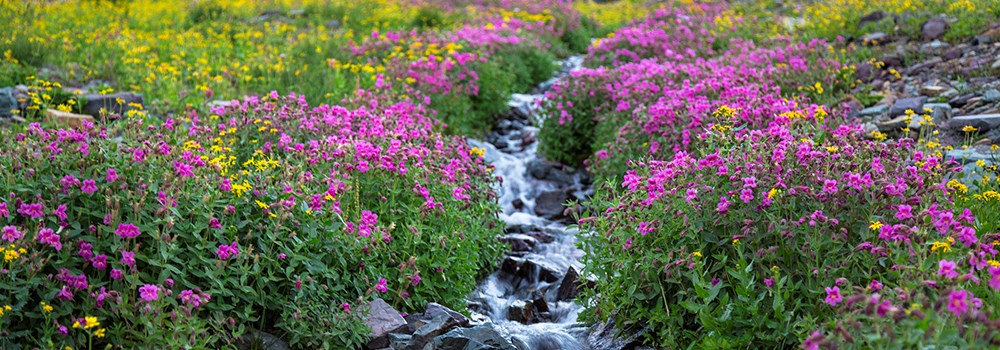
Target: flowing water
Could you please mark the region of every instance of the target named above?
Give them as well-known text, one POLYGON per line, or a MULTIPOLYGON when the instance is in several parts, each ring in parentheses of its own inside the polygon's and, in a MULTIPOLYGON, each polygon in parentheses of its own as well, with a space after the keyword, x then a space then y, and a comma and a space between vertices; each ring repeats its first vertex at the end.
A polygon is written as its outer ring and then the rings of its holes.
MULTIPOLYGON (((502 179, 497 189, 502 210, 501 218, 508 226, 505 240, 511 243, 512 250, 500 269, 487 277, 470 297, 470 307, 479 321, 493 323, 497 329, 509 335, 513 343, 522 350, 589 349, 586 339, 590 328, 576 320, 583 307, 565 295, 569 289, 561 286, 564 279, 569 284, 574 282, 582 266, 578 261, 583 253, 576 245, 576 229, 566 228, 566 218, 552 212, 553 199, 583 198, 590 194, 590 186, 583 172, 565 171, 538 157, 535 139, 538 129, 535 125, 537 104, 544 96, 540 94, 515 94, 511 100, 512 111, 508 117, 501 120, 487 141, 468 140, 470 145, 485 149, 485 160, 496 167, 494 173, 502 179)), ((574 69, 579 68, 582 62, 581 57, 572 57, 563 62, 558 76, 540 86, 542 92, 574 69)))

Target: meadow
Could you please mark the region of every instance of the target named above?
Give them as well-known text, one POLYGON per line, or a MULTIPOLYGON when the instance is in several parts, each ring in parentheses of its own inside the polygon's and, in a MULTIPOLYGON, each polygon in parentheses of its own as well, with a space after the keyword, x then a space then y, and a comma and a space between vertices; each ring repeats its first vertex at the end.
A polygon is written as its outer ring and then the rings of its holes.
POLYGON ((403 313, 419 312, 431 301, 467 313, 466 299, 479 280, 498 266, 506 248, 492 167, 464 137, 483 138, 507 110, 510 94, 531 91, 556 72, 555 60, 579 54, 586 64, 546 91, 538 120, 540 150, 547 159, 586 170, 596 182, 578 222, 585 274, 599 281, 579 296, 587 321, 613 320, 621 330, 642 330, 644 343, 657 348, 833 348, 988 347, 1000 345, 1000 257, 1000 181, 994 161, 981 160, 965 167, 950 151, 979 147, 994 159, 999 147, 969 125, 950 140, 932 108, 902 111, 903 130, 872 131, 859 124, 849 99, 871 108, 877 100, 859 76, 859 66, 871 65, 892 83, 902 84, 907 70, 878 62, 891 49, 859 40, 873 31, 918 42, 927 19, 944 15, 950 24, 939 40, 954 46, 981 38, 1000 22, 1000 5, 986 0, 907 0, 782 2, 491 0, 352 1, 334 0, 74 1, 6 2, 0 4, 0 87, 24 85, 30 93, 0 132, 7 144, 0 149, 0 348, 128 348, 155 343, 167 348, 229 348, 252 329, 271 331, 297 348, 359 348, 368 341, 364 305, 379 297, 403 313), (143 100, 70 126, 44 117, 48 109, 81 113, 87 96, 121 93, 141 93, 143 100), (875 10, 892 20, 858 24, 875 10))

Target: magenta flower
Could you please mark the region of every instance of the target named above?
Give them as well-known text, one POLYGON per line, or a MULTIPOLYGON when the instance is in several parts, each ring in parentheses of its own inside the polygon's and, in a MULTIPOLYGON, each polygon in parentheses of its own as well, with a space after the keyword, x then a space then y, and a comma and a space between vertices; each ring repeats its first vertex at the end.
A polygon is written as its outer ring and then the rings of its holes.
POLYGON ((720 213, 724 213, 728 211, 730 204, 727 199, 726 197, 721 197, 721 198, 717 206, 717 207, 716 211, 720 213))
POLYGON ((73 294, 71 290, 70 290, 68 286, 63 286, 61 290, 57 293, 56 297, 59 299, 66 301, 69 301, 73 299, 73 294))
POLYGON ((98 270, 103 270, 107 268, 107 256, 103 254, 102 254, 95 256, 91 261, 92 266, 98 270))
POLYGON ((60 205, 53 211, 53 215, 54 215, 61 220, 65 221, 67 218, 66 210, 68 209, 66 205, 60 205))
POLYGON ((832 306, 835 306, 844 300, 840 292, 839 287, 835 286, 833 287, 826 287, 825 289, 827 293, 825 300, 826 303, 832 306))
POLYGON ((412 275, 411 277, 412 285, 415 286, 419 284, 421 280, 421 277, 418 275, 412 275))
POLYGON ((377 285, 375 287, 376 290, 382 293, 386 293, 388 291, 387 284, 387 280, 384 278, 380 278, 377 285))
POLYGON ((125 266, 132 268, 134 268, 135 262, 136 262, 135 257, 135 253, 133 252, 127 251, 123 251, 122 250, 121 255, 120 263, 125 266))
POLYGON ((214 217, 210 219, 209 223, 209 227, 213 229, 222 229, 222 226, 217 218, 214 217))
POLYGON ((351 312, 351 308, 349 303, 342 303, 341 306, 345 313, 350 314, 351 312))
POLYGON ((26 203, 22 203, 19 207, 17 211, 19 214, 35 219, 40 218, 44 216, 44 205, 41 203, 36 203, 30 204, 26 203))
POLYGON ((883 288, 883 284, 877 280, 873 279, 870 283, 868 287, 870 289, 873 291, 879 291, 883 288))
POLYGON ((938 275, 944 276, 949 279, 952 279, 958 276, 960 274, 955 270, 956 266, 956 263, 952 261, 946 260, 939 260, 939 269, 937 272, 938 275))
POLYGON ((742 190, 741 191, 740 199, 745 203, 748 203, 754 199, 753 192, 753 190, 746 188, 742 190))
POLYGON ((151 302, 158 299, 158 290, 157 286, 150 284, 146 284, 139 288, 140 297, 147 302, 151 302))
POLYGON ((113 280, 118 280, 124 277, 124 274, 122 270, 118 269, 112 269, 110 276, 113 280))
POLYGON ((9 242, 13 242, 18 239, 22 238, 24 236, 22 232, 20 232, 16 226, 4 226, 2 230, 2 234, 0 234, 0 238, 1 238, 9 242))
POLYGON ((230 245, 219 245, 216 252, 217 256, 220 260, 228 260, 237 256, 240 252, 238 247, 237 242, 233 241, 230 245))
POLYGON ((175 161, 174 166, 175 174, 182 178, 185 178, 194 176, 193 170, 194 168, 193 166, 183 162, 175 161))
POLYGON ((825 192, 830 194, 834 194, 838 192, 837 184, 836 180, 829 179, 831 180, 824 180, 823 192, 825 192))
POLYGON ((137 225, 131 224, 120 224, 116 230, 115 234, 124 239, 130 239, 138 237, 141 233, 137 225))
POLYGON ((771 288, 772 287, 774 282, 774 277, 764 278, 764 284, 769 288, 771 288))
POLYGON ((42 228, 35 237, 37 241, 50 246, 57 250, 61 250, 62 245, 60 241, 60 235, 56 234, 52 229, 46 228, 42 228))
POLYGON ((964 290, 957 290, 951 292, 948 298, 948 302, 947 306, 948 310, 954 314, 955 316, 959 316, 968 310, 969 306, 968 299, 968 292, 964 290))
POLYGON ((897 211, 895 215, 896 218, 900 220, 904 220, 913 217, 912 212, 912 207, 908 205, 900 205, 898 206, 897 207, 897 211))
POLYGON ((81 187, 81 191, 89 195, 95 193, 98 189, 95 180, 89 179, 83 181, 81 187))
POLYGON ((105 178, 106 182, 113 182, 117 180, 118 179, 118 175, 115 169, 111 168, 109 168, 106 173, 106 177, 105 178))

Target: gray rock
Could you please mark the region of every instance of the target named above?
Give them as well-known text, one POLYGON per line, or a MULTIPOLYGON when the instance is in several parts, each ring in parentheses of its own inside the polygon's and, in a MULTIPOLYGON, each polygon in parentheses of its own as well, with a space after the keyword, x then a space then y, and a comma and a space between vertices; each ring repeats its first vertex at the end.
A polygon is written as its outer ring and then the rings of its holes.
POLYGON ((855 79, 865 83, 871 82, 871 81, 875 75, 874 67, 867 63, 860 63, 856 65, 855 74, 855 79))
POLYGON ((871 12, 860 18, 857 27, 860 29, 867 25, 872 23, 876 23, 888 17, 887 13, 881 10, 878 10, 871 12))
POLYGON ((982 101, 989 103, 1000 101, 1000 92, 996 89, 992 89, 985 91, 982 97, 982 101))
POLYGON ((19 104, 16 97, 14 95, 14 88, 10 87, 7 87, 0 89, 0 119, 8 119, 13 117, 12 110, 19 109, 19 104))
POLYGON ((367 345, 367 349, 379 349, 389 345, 388 334, 395 331, 406 327, 407 323, 397 310, 394 309, 383 300, 378 298, 366 305, 363 309, 366 316, 365 323, 371 328, 370 339, 367 345))
POLYGON ((903 131, 901 129, 908 126, 910 130, 918 130, 921 126, 919 123, 921 119, 918 113, 912 117, 909 125, 906 124, 906 115, 899 116, 891 120, 883 122, 878 124, 878 129, 883 132, 903 131))
POLYGON ((925 85, 920 88, 921 95, 932 97, 936 97, 939 96, 949 89, 943 86, 931 85, 925 85))
POLYGON ((82 114, 90 115, 96 118, 100 118, 102 108, 106 113, 124 116, 129 111, 136 108, 129 104, 143 105, 143 96, 129 92, 123 92, 108 95, 90 94, 82 96, 86 102, 82 108, 82 114))
POLYGON ((923 23, 921 27, 922 31, 922 38, 925 40, 934 40, 939 38, 943 36, 947 30, 949 26, 948 22, 943 19, 939 18, 932 18, 923 23))
POLYGON ((976 95, 972 93, 968 93, 963 95, 952 98, 948 102, 951 106, 957 108, 965 106, 970 100, 976 97, 976 95))
POLYGON ((432 302, 428 304, 424 313, 424 317, 427 318, 433 319, 439 315, 444 315, 452 319, 459 327, 468 327, 470 323, 470 320, 462 314, 458 312, 437 303, 432 302))
POLYGON ((964 52, 962 49, 958 48, 954 48, 945 52, 942 57, 946 60, 953 60, 959 58, 963 56, 964 52))
POLYGON ((883 32, 878 32, 874 33, 870 33, 863 36, 860 39, 863 45, 869 45, 871 46, 882 45, 889 41, 890 39, 889 35, 883 32))
POLYGON ((859 112, 859 117, 865 118, 878 119, 883 116, 887 115, 889 110, 889 106, 885 105, 878 105, 873 107, 865 108, 859 112))
POLYGON ((436 337, 449 331, 457 326, 457 324, 453 318, 445 314, 437 314, 431 321, 417 329, 413 335, 410 343, 406 348, 406 350, 415 350, 424 349, 424 346, 436 337))
POLYGON ((952 114, 952 109, 950 105, 946 103, 932 103, 930 104, 926 104, 922 107, 926 109, 931 109, 931 115, 935 123, 939 124, 951 118, 952 114))
POLYGON ((921 51, 926 52, 935 52, 951 46, 947 43, 939 40, 934 40, 934 41, 927 43, 921 45, 921 51))
POLYGON ((969 126, 975 127, 978 132, 985 132, 993 129, 1000 125, 1000 114, 983 114, 979 115, 968 115, 953 117, 948 123, 947 129, 961 131, 964 127, 969 126))
POLYGON ((251 328, 249 332, 240 337, 237 341, 237 349, 242 350, 258 349, 261 350, 290 350, 289 344, 273 335, 268 333, 256 330, 251 328))
POLYGON ((535 213, 540 216, 551 219, 556 219, 564 217, 563 213, 565 209, 564 203, 568 201, 568 195, 563 191, 554 191, 543 192, 536 198, 535 213))
POLYGON ((388 334, 389 347, 392 349, 405 349, 412 340, 412 335, 407 334, 393 333, 388 334))
POLYGON ((919 113, 927 99, 926 97, 922 96, 918 97, 915 97, 898 99, 892 106, 889 111, 889 116, 894 117, 899 116, 905 114, 905 111, 909 109, 919 113))
POLYGON ((436 338, 423 349, 438 350, 519 350, 500 333, 496 330, 492 324, 481 324, 471 328, 460 328, 454 329, 436 338))

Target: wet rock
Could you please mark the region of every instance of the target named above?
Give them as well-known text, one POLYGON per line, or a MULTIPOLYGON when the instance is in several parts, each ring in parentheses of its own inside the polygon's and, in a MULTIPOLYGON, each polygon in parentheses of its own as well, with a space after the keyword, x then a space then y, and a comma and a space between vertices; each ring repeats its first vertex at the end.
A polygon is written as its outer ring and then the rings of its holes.
POLYGON ((579 293, 578 284, 580 275, 576 268, 570 265, 557 291, 557 301, 566 301, 574 299, 579 293))
POLYGON ((519 350, 515 346, 500 333, 496 330, 492 324, 482 324, 471 328, 460 328, 452 330, 436 338, 423 349, 436 350, 519 350))
POLYGON ((568 201, 568 195, 563 191, 554 191, 543 192, 536 198, 535 211, 536 214, 542 217, 550 219, 558 219, 564 217, 563 213, 565 209, 564 203, 568 201))
POLYGON ((436 337, 449 331, 457 326, 457 322, 450 316, 443 314, 439 314, 432 319, 432 320, 415 331, 411 339, 410 343, 406 348, 406 350, 419 350, 424 348, 424 345, 431 341, 436 337))
POLYGON ((370 339, 366 347, 369 349, 380 349, 389 345, 388 334, 406 327, 407 323, 397 310, 394 309, 383 300, 379 298, 372 301, 365 306, 366 318, 364 322, 371 328, 370 339))
POLYGON ((532 304, 524 301, 519 300, 513 302, 508 306, 507 315, 507 319, 516 322, 524 324, 529 324, 534 317, 534 308, 532 304))
POLYGON ((867 45, 872 46, 882 45, 889 41, 890 38, 889 35, 883 32, 875 32, 877 33, 872 33, 864 35, 860 39, 863 45, 867 45))
MULTIPOLYGON (((532 303, 533 308, 538 312, 539 316, 543 314, 548 314, 550 311, 548 303, 545 298, 544 294, 536 291, 533 296, 532 303)), ((544 320, 548 317, 539 317, 544 320)))
POLYGON ((964 127, 969 126, 975 127, 978 132, 985 132, 994 129, 998 126, 1000 126, 1000 114, 984 114, 980 115, 967 115, 954 117, 948 122, 946 127, 947 129, 961 131, 964 127))
POLYGON ((933 53, 948 47, 949 45, 948 43, 938 40, 934 40, 934 41, 921 45, 921 52, 927 53, 929 52, 933 53))
POLYGON ((939 38, 943 36, 947 30, 949 26, 948 22, 943 19, 939 18, 932 18, 923 23, 921 27, 922 33, 922 38, 925 40, 934 40, 939 38))
POLYGON ((536 239, 530 236, 522 234, 510 234, 499 239, 505 243, 509 244, 512 252, 529 252, 533 251, 538 242, 536 239))
POLYGON ((520 210, 524 208, 524 202, 520 199, 519 198, 517 199, 512 200, 511 204, 514 209, 516 210, 520 210))
POLYGON ((557 164, 543 160, 533 160, 526 165, 528 174, 537 179, 553 182, 558 184, 571 185, 573 182, 573 177, 567 173, 561 170, 556 168, 557 164))
POLYGON ((621 332, 614 326, 613 317, 612 320, 596 323, 588 336, 591 350, 637 350, 642 347, 641 340, 641 336, 645 334, 646 330, 628 330, 621 332))
POLYGON ((461 327, 468 327, 470 322, 469 319, 460 313, 437 303, 432 302, 428 304, 424 313, 424 317, 427 318, 434 319, 439 315, 443 315, 452 319, 455 323, 457 325, 461 327))
POLYGON ((530 232, 541 230, 542 229, 534 225, 524 224, 517 224, 515 225, 511 225, 506 227, 504 232, 507 234, 512 234, 517 233, 526 234, 530 232))
POLYGON ((517 277, 523 278, 532 281, 544 281, 550 283, 558 281, 561 273, 553 266, 545 261, 528 258, 507 257, 501 264, 501 271, 517 277))
POLYGON ((525 234, 537 240, 538 242, 547 244, 554 242, 555 238, 552 234, 542 231, 533 231, 525 233, 525 234))
POLYGON ((248 350, 252 349, 257 350, 290 350, 289 344, 274 335, 251 328, 250 331, 243 335, 236 341, 237 349, 242 350, 248 350))
POLYGON ((78 129, 82 128, 85 121, 92 123, 96 120, 93 117, 89 115, 84 115, 67 112, 51 109, 47 109, 45 112, 45 118, 49 121, 60 125, 67 126, 78 129))
POLYGON ((889 116, 894 117, 905 114, 905 110, 911 110, 915 112, 919 112, 928 98, 921 96, 919 97, 915 97, 898 99, 892 106, 889 111, 889 116))
POLYGON ((81 109, 83 114, 91 115, 96 118, 101 118, 101 109, 109 114, 124 115, 129 111, 135 109, 131 104, 143 105, 143 99, 141 95, 129 92, 123 92, 108 95, 90 94, 82 96, 86 102, 81 109))
POLYGON ((925 85, 920 88, 920 94, 926 96, 931 97, 935 97, 939 96, 949 89, 943 86, 931 85, 925 85))

